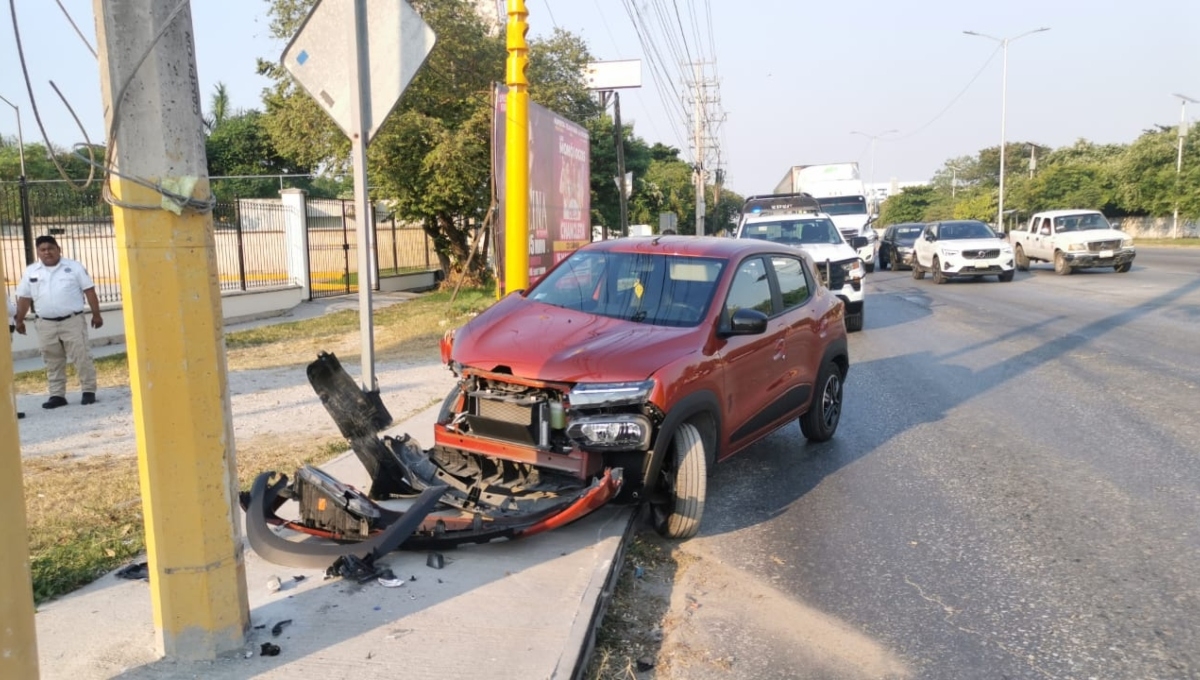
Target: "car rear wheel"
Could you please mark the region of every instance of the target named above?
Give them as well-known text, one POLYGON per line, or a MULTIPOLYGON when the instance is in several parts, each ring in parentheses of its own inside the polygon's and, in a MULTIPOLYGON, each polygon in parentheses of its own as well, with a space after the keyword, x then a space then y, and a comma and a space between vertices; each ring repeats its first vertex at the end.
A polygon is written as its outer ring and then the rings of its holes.
POLYGON ((815 391, 809 409, 799 420, 802 433, 809 442, 826 442, 833 437, 839 424, 842 407, 843 386, 841 369, 834 361, 827 360, 819 372, 815 391))
POLYGON ((935 284, 946 284, 947 278, 942 270, 939 258, 935 256, 932 261, 932 271, 933 279, 935 284))
POLYGON ((1062 251, 1056 251, 1054 258, 1054 268, 1057 275, 1068 275, 1072 273, 1072 269, 1065 256, 1062 251))
POLYGON ((1131 270, 1132 262, 1126 262, 1120 264, 1114 265, 1114 270, 1118 273, 1126 273, 1131 270))
POLYGON ((664 537, 678 539, 694 537, 698 532, 706 498, 707 466, 705 446, 699 430, 691 423, 681 423, 674 433, 671 445, 670 458, 660 474, 660 490, 666 497, 666 503, 653 508, 655 529, 664 537))
POLYGON ((1022 271, 1028 271, 1030 266, 1030 261, 1024 252, 1022 247, 1019 243, 1015 249, 1015 256, 1016 268, 1022 271))
POLYGON ((915 252, 912 257, 911 264, 912 275, 915 280, 920 280, 924 279, 925 273, 921 266, 915 252))

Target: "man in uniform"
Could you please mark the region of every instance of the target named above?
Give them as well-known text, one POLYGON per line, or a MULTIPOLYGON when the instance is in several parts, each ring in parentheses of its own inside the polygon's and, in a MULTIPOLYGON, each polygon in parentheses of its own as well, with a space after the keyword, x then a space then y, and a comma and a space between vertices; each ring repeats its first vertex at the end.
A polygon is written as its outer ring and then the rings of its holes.
POLYGON ((27 267, 16 289, 18 300, 14 322, 17 333, 26 334, 25 319, 32 306, 37 314, 36 326, 41 353, 46 367, 50 396, 42 408, 53 409, 66 405, 66 365, 69 360, 74 365, 79 378, 82 393, 81 404, 95 404, 96 372, 91 355, 84 306, 91 310, 90 326, 99 329, 103 323, 93 282, 83 265, 74 260, 62 257, 59 245, 53 236, 43 235, 36 239, 38 261, 27 267))

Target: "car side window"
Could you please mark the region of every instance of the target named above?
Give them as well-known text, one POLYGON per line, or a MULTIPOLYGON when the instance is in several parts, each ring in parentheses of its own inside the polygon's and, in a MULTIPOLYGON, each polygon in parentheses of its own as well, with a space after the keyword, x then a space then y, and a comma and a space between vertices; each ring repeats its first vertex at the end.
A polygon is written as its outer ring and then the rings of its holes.
POLYGON ((776 255, 770 259, 779 285, 784 311, 790 310, 801 306, 807 302, 811 296, 811 286, 806 276, 806 268, 800 258, 776 255))
POLYGON ((764 260, 758 256, 743 261, 739 266, 732 282, 725 306, 725 319, 729 319, 739 309, 755 309, 769 316, 773 314, 772 294, 764 260))

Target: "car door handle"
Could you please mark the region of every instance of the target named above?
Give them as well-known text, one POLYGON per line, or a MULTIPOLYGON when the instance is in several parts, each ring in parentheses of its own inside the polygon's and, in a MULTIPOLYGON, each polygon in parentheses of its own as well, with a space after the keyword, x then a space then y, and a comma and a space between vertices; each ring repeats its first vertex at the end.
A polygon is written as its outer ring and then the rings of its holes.
POLYGON ((776 352, 773 358, 775 360, 782 360, 786 359, 786 355, 785 340, 781 339, 776 342, 775 348, 776 352))

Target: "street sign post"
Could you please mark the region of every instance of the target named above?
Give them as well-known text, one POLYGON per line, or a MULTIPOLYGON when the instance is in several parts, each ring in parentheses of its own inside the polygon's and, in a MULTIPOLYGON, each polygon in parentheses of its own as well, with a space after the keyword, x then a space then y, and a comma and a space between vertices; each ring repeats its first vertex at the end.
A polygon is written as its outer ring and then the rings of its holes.
POLYGON ((355 217, 357 238, 360 330, 362 337, 362 381, 364 390, 377 394, 378 386, 374 370, 373 324, 371 303, 373 234, 367 177, 366 148, 434 47, 435 33, 404 0, 318 1, 282 54, 282 64, 302 87, 351 139, 355 192, 355 217))

